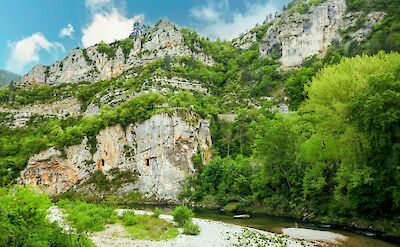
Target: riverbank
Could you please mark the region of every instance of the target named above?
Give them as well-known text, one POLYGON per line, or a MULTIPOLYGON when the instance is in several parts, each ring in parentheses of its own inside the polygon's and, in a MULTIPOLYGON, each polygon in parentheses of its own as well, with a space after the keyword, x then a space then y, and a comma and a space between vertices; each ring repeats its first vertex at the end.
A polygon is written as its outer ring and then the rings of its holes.
MULTIPOLYGON (((280 234, 276 234, 247 227, 210 220, 195 218, 192 221, 200 226, 200 235, 192 236, 182 234, 182 229, 180 229, 180 234, 175 238, 167 240, 155 241, 133 239, 122 225, 118 224, 107 225, 104 230, 92 233, 88 236, 96 246, 101 247, 139 246, 156 247, 162 246, 179 247, 236 246, 286 246, 290 247, 311 246, 328 246, 332 244, 336 244, 346 239, 346 237, 341 235, 322 231, 315 231, 306 238, 299 236, 293 236, 280 234)), ((58 208, 54 206, 49 210, 48 219, 52 222, 57 222, 60 226, 69 231, 73 230, 65 220, 66 215, 58 208)), ((160 218, 172 223, 174 218, 171 215, 161 214, 160 218)), ((153 214, 150 212, 139 210, 134 210, 135 214, 143 215, 144 214, 153 214)), ((129 209, 117 209, 117 214, 121 215, 129 209)), ((306 228, 302 231, 308 231, 306 228)), ((288 233, 293 234, 293 232, 288 233)))
POLYGON ((400 244, 400 223, 397 223, 392 220, 378 220, 374 221, 360 218, 342 219, 334 219, 326 217, 321 217, 314 214, 302 215, 298 212, 271 210, 262 206, 254 206, 245 209, 241 208, 236 205, 228 204, 223 207, 214 205, 206 205, 196 204, 195 206, 199 208, 214 210, 220 210, 224 212, 228 212, 237 214, 264 215, 287 218, 291 219, 294 221, 319 227, 329 229, 343 230, 352 232, 375 238, 380 239, 398 244, 400 244))

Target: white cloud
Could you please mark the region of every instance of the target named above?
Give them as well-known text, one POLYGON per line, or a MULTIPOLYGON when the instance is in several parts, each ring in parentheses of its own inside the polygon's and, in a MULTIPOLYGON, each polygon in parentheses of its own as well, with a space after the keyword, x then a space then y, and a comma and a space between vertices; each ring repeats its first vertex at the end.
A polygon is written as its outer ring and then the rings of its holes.
POLYGON ((85 3, 88 8, 93 11, 97 11, 108 6, 113 6, 113 1, 111 0, 86 0, 85 3))
POLYGON ((73 26, 70 24, 67 25, 67 26, 61 29, 59 33, 59 37, 63 38, 64 37, 69 36, 67 37, 72 37, 73 32, 75 31, 73 26))
POLYGON ((65 50, 62 44, 55 42, 49 42, 42 33, 38 32, 33 34, 30 36, 15 42, 9 43, 9 47, 11 48, 11 53, 9 58, 6 63, 6 69, 18 73, 23 73, 24 69, 29 65, 39 62, 40 58, 40 51, 43 50, 47 51, 49 53, 56 53, 60 51, 65 52, 65 50))
POLYGON ((271 1, 252 3, 246 4, 246 9, 242 12, 234 12, 229 9, 229 5, 224 1, 221 2, 225 4, 218 4, 210 3, 205 7, 197 7, 190 10, 192 17, 200 21, 198 30, 201 34, 214 39, 217 38, 225 39, 229 40, 235 37, 239 36, 239 34, 253 27, 257 24, 263 22, 269 13, 274 13, 278 10, 277 6, 277 1, 271 1))
POLYGON ((213 6, 209 5, 209 6, 197 8, 194 8, 190 10, 190 14, 196 19, 206 21, 215 21, 219 19, 220 18, 219 13, 215 10, 213 6))
POLYGON ((133 24, 138 21, 140 21, 145 17, 142 15, 138 15, 131 18, 126 17, 120 10, 114 8, 110 11, 106 12, 101 12, 95 13, 90 24, 83 28, 82 32, 83 34, 82 39, 82 43, 84 47, 92 46, 102 41, 109 43, 118 40, 128 37, 132 30, 133 24))

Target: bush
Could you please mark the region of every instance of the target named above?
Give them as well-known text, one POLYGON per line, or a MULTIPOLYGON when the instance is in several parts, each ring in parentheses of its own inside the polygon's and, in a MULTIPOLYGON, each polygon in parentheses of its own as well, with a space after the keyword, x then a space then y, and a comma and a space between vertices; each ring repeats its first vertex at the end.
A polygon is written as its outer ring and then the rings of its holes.
POLYGON ((122 219, 125 225, 128 226, 132 226, 136 224, 137 224, 137 220, 133 211, 126 211, 123 216, 122 219))
POLYGON ((181 206, 176 207, 172 214, 173 216, 174 221, 180 226, 182 226, 184 225, 186 221, 190 221, 190 220, 193 216, 193 212, 187 207, 183 205, 181 206))
POLYGON ((116 53, 116 49, 108 44, 102 41, 98 44, 97 48, 98 52, 105 54, 111 59, 115 57, 116 53))
POLYGON ((19 186, 11 188, 0 188, 0 246, 58 246, 62 247, 75 246, 87 246, 91 247, 95 245, 89 239, 84 236, 80 236, 73 234, 64 234, 61 228, 55 223, 51 224, 46 220, 47 209, 51 206, 51 202, 49 198, 46 194, 39 194, 32 190, 19 186))
POLYGON ((58 202, 59 206, 63 208, 66 213, 68 214, 67 218, 71 223, 74 228, 79 232, 94 232, 103 230, 105 225, 114 223, 116 220, 116 214, 113 208, 108 206, 103 205, 91 204, 77 200, 75 201, 66 200, 62 200, 58 202))
POLYGON ((185 222, 183 226, 183 233, 186 235, 198 235, 200 233, 200 229, 199 225, 198 225, 194 223, 190 220, 189 220, 185 222))
POLYGON ((156 207, 153 213, 153 217, 158 218, 159 218, 159 217, 161 213, 161 212, 160 208, 156 207))

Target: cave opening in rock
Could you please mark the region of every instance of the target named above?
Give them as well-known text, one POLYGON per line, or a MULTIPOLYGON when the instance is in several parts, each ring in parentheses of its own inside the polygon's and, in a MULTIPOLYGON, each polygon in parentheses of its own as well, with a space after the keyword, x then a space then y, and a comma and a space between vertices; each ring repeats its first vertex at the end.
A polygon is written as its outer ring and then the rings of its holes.
POLYGON ((101 161, 102 168, 103 167, 105 166, 105 162, 103 158, 101 161))
POLYGON ((145 164, 146 166, 150 166, 150 159, 145 159, 145 164))

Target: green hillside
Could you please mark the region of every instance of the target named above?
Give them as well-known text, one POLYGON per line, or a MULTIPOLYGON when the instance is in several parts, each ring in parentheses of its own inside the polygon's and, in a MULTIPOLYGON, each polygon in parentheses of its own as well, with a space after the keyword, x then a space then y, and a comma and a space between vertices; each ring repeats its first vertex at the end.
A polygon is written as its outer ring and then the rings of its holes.
MULTIPOLYGON (((281 68, 279 50, 262 59, 260 55, 261 40, 257 39, 250 48, 240 49, 228 41, 211 41, 188 29, 181 29, 185 44, 194 52, 202 51, 213 58, 214 63, 211 67, 190 56, 166 56, 130 69, 117 77, 102 81, 28 87, 11 86, 0 89, 0 108, 17 110, 37 104, 50 104, 69 98, 77 98, 83 113, 64 117, 32 114, 24 127, 11 125, 17 116, 12 111, 0 113, 0 186, 8 186, 15 183, 33 155, 52 147, 65 154, 66 147, 87 141, 91 155, 97 152, 96 136, 107 127, 119 125, 124 129, 131 124, 141 123, 160 113, 177 114, 187 122, 209 118, 212 141, 212 159, 205 164, 203 149, 192 158, 198 172, 187 178, 179 200, 207 207, 244 212, 257 212, 376 230, 388 236, 400 237, 400 14, 400 2, 396 0, 347 0, 348 11, 360 12, 363 19, 372 11, 387 11, 384 18, 363 41, 353 41, 349 35, 360 24, 341 31, 342 41, 332 43, 323 56, 311 56, 298 68, 281 68), (203 91, 162 85, 157 78, 180 78, 202 86, 203 91), (98 115, 82 114, 91 107, 98 107, 98 115), (224 120, 220 115, 234 115, 235 121, 224 120), (278 109, 288 106, 288 111, 278 109)), ((121 187, 121 182, 108 177, 101 172, 91 174, 90 180, 98 191, 88 196, 72 189, 61 196, 96 202, 126 203, 125 199, 103 191, 115 184, 121 187)), ((323 1, 312 1, 312 6, 303 6, 304 1, 297 1, 288 8, 301 12, 323 1)), ((0 80, 4 85, 20 76, 0 70, 0 80)), ((258 32, 266 32, 269 23, 257 27, 258 32)), ((132 49, 134 43, 129 39, 124 48, 132 49)), ((139 202, 143 197, 135 195, 139 202)))
POLYGON ((9 71, 0 69, 0 87, 5 86, 3 85, 8 85, 9 83, 13 81, 16 82, 21 78, 21 76, 14 73, 10 72, 9 71))

